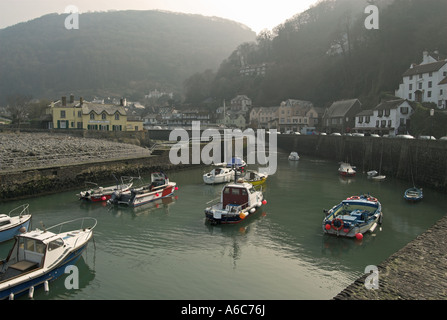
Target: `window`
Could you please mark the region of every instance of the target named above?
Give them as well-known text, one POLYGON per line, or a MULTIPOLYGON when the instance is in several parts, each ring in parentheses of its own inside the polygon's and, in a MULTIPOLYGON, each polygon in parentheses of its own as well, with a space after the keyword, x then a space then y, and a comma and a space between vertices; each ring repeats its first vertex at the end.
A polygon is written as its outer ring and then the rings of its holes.
POLYGON ((370 116, 365 116, 365 123, 370 123, 370 116))
POLYGON ((418 85, 418 88, 421 89, 422 89, 422 83, 421 81, 418 85))
POLYGON ((400 126, 404 126, 405 124, 405 118, 400 118, 400 126))
POLYGON ((419 79, 422 79, 423 75, 421 74, 419 74, 419 79))
POLYGON ((107 118, 106 113, 102 113, 101 117, 102 115, 102 120, 106 120, 106 116, 107 118))
POLYGON ((66 111, 65 110, 61 110, 60 113, 60 118, 65 118, 66 116, 66 111))
POLYGON ((48 244, 48 251, 51 251, 63 246, 64 244, 63 240, 61 239, 57 239, 52 241, 48 244))
POLYGON ((431 91, 427 91, 427 97, 430 98, 431 96, 432 91, 431 93, 431 91))
POLYGON ((439 93, 442 97, 443 93, 443 89, 440 89, 440 93, 439 93))
POLYGON ((388 127, 391 127, 392 125, 392 120, 388 120, 388 127))
POLYGON ((363 116, 359 116, 358 121, 358 123, 363 123, 363 116))
POLYGON ((231 194, 234 195, 240 195, 240 189, 236 188, 231 188, 231 194))
POLYGON ((376 127, 380 127, 379 126, 380 121, 378 120, 376 120, 376 127))
POLYGON ((429 72, 429 77, 432 77, 432 72, 429 72))
POLYGON ((409 93, 409 98, 411 101, 412 97, 412 93, 409 93))
POLYGON ((432 88, 432 81, 429 81, 428 84, 428 88, 432 88))
POLYGON ((119 113, 115 113, 115 120, 119 120, 120 118, 119 113))
POLYGON ((78 111, 77 115, 78 117, 82 117, 82 111, 78 111))
POLYGON ((382 117, 383 115, 383 110, 378 110, 378 117, 382 117))
POLYGON ((400 110, 401 114, 408 114, 408 107, 401 107, 400 110))
POLYGON ((381 120, 381 127, 386 127, 386 120, 381 120))
POLYGON ((92 113, 90 115, 90 120, 94 120, 95 119, 95 115, 96 114, 92 113))
POLYGON ((390 109, 385 109, 385 115, 386 117, 390 116, 390 109))
POLYGON ((413 88, 412 84, 409 84, 409 90, 412 90, 412 86, 413 88))

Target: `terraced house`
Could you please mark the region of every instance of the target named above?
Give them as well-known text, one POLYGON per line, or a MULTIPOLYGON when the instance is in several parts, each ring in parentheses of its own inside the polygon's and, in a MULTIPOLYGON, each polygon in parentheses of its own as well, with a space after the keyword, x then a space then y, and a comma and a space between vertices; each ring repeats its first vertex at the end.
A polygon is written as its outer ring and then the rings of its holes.
POLYGON ((76 102, 72 94, 69 101, 64 97, 57 101, 51 103, 47 111, 52 117, 49 128, 60 129, 71 129, 109 131, 138 131, 143 130, 143 122, 139 120, 129 118, 126 112, 124 100, 122 98, 120 105, 96 103, 85 101, 82 97, 76 102))

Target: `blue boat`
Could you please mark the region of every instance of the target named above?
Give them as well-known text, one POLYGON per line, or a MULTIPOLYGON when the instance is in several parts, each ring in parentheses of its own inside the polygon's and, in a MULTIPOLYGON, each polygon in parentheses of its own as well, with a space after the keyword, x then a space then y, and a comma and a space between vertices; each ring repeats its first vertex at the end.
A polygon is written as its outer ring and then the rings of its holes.
POLYGON ((381 225, 383 216, 381 209, 381 203, 375 198, 369 195, 361 195, 359 196, 352 196, 342 201, 329 210, 328 211, 324 210, 326 217, 323 219, 322 226, 324 233, 338 236, 362 239, 365 232, 373 232, 378 225, 381 225))
POLYGON ((408 189, 407 189, 404 194, 404 198, 408 201, 413 202, 417 202, 423 199, 423 193, 422 188, 413 187, 408 189))
POLYGON ((7 214, 0 214, 0 242, 4 242, 13 239, 17 235, 24 232, 28 231, 32 215, 30 214, 28 209, 29 205, 28 204, 24 204, 12 210, 7 214))
POLYGON ((18 235, 15 239, 15 242, 7 258, 0 262, 0 299, 14 299, 14 297, 28 292, 31 299, 35 287, 44 286, 47 291, 49 287, 49 282, 54 280, 65 273, 66 267, 75 264, 85 249, 89 241, 93 235, 93 230, 96 225, 96 219, 92 218, 80 218, 62 223, 43 230, 38 229, 18 235), (78 229, 71 229, 70 231, 62 232, 62 228, 72 223, 78 223, 81 222, 81 227, 78 229), (89 227, 83 226, 86 219, 93 221, 89 227), (54 230, 59 229, 58 233, 49 230, 54 230))

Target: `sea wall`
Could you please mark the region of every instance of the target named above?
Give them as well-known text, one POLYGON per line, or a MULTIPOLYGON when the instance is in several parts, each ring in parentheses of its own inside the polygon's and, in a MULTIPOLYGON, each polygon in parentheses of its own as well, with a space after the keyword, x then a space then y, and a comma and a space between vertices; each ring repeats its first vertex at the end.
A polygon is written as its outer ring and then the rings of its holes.
POLYGON ((335 136, 320 136, 314 135, 310 136, 296 135, 278 135, 278 148, 288 152, 295 151, 302 155, 313 156, 339 162, 346 161, 357 167, 357 172, 366 172, 370 170, 376 170, 387 176, 408 181, 420 187, 431 187, 443 192, 447 192, 447 141, 424 140, 414 139, 390 138, 335 136))
POLYGON ((77 189, 84 187, 86 181, 97 183, 109 182, 112 184, 116 183, 113 177, 114 174, 118 179, 122 176, 131 176, 146 175, 153 171, 161 170, 167 172, 171 170, 178 170, 187 167, 188 165, 175 166, 170 163, 167 150, 156 156, 149 156, 124 160, 96 161, 85 163, 70 165, 53 166, 42 168, 19 170, 12 172, 0 172, 0 201, 13 200, 46 194, 77 189))

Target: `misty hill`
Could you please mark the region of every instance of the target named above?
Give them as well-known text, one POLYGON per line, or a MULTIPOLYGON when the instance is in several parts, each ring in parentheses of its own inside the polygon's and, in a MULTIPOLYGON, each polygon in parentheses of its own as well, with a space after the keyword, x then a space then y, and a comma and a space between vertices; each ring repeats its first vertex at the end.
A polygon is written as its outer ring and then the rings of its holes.
POLYGON ((196 72, 208 69, 217 69, 222 60, 230 54, 241 43, 254 40, 256 34, 244 25, 225 19, 157 11, 116 11, 79 14, 79 30, 67 30, 64 25, 67 14, 52 14, 7 28, 0 31, 0 102, 4 101, 7 96, 14 93, 31 95, 38 98, 53 98, 72 93, 86 97, 95 95, 140 96, 152 89, 180 91, 184 80, 196 72))
POLYGON ((214 97, 218 101, 228 100, 239 94, 245 94, 252 98, 254 104, 264 106, 274 106, 287 99, 309 100, 318 106, 324 107, 339 99, 360 98, 365 108, 374 106, 384 96, 394 93, 402 79, 402 75, 412 63, 420 64, 423 50, 436 51, 447 55, 447 43, 444 38, 447 33, 447 21, 444 16, 447 11, 447 0, 322 0, 302 13, 297 14, 280 25, 271 32, 260 32, 255 43, 245 43, 238 47, 221 65, 220 69, 214 74, 207 72, 196 74, 186 81, 186 97, 188 101, 197 103, 206 96, 214 97), (370 15, 364 11, 369 4, 378 5, 378 30, 365 28, 365 19, 370 15), (242 66, 255 67, 263 64, 267 67, 264 75, 250 74, 241 77, 242 66))

